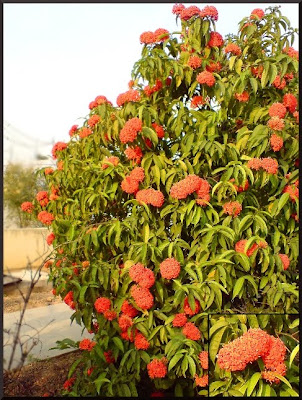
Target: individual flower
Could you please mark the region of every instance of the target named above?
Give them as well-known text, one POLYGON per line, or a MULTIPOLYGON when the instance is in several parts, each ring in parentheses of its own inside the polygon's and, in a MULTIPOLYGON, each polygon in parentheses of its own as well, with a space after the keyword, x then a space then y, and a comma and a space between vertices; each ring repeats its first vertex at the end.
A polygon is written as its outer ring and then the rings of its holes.
POLYGON ((235 98, 240 102, 247 102, 249 100, 249 96, 248 92, 244 91, 244 92, 240 94, 236 93, 235 94, 235 98))
POLYGON ((102 168, 103 170, 108 168, 110 166, 105 162, 108 162, 112 164, 114 165, 112 166, 117 166, 119 163, 119 158, 114 156, 110 156, 112 157, 105 157, 103 161, 102 168))
POLYGON ((166 279, 175 279, 179 276, 180 270, 180 264, 176 259, 172 258, 167 258, 167 259, 163 261, 160 265, 160 268, 161 276, 166 279))
POLYGON ((200 10, 198 7, 194 6, 190 6, 190 7, 182 9, 179 15, 180 15, 181 20, 187 21, 188 20, 195 16, 199 16, 200 12, 200 10))
POLYGON ((209 386, 208 385, 208 374, 206 374, 201 377, 197 377, 199 376, 195 375, 195 382, 196 386, 203 387, 209 386))
POLYGON ((256 19, 255 16, 256 16, 260 19, 262 19, 265 14, 263 10, 259 8, 255 9, 251 12, 250 19, 256 19))
POLYGON ((69 136, 71 137, 75 135, 78 129, 78 125, 74 125, 70 128, 69 132, 69 136))
POLYGON ((296 97, 290 93, 288 93, 284 95, 283 100, 283 105, 287 108, 290 113, 294 113, 297 107, 298 103, 296 97))
POLYGON ((201 339, 201 334, 199 330, 193 323, 189 322, 187 322, 184 326, 182 330, 182 332, 188 339, 196 341, 201 339))
POLYGON ((132 142, 136 139, 137 135, 142 129, 142 121, 138 118, 132 118, 126 122, 120 133, 120 139, 122 143, 125 143, 132 142))
POLYGON ((91 339, 83 339, 79 344, 79 349, 84 350, 86 350, 91 351, 96 344, 96 342, 92 341, 89 340, 91 339))
POLYGON ((227 53, 231 53, 235 55, 239 55, 241 54, 241 50, 239 46, 233 43, 228 43, 224 50, 226 54, 227 53))
POLYGON ((281 103, 277 102, 271 105, 268 111, 269 115, 272 117, 278 117, 281 119, 283 119, 285 116, 287 111, 285 105, 281 103))
POLYGON ((52 151, 52 155, 53 159, 57 159, 58 156, 58 152, 60 152, 67 148, 67 143, 62 142, 58 142, 53 146, 52 151))
POLYGON ((165 132, 162 126, 156 123, 152 123, 152 126, 156 132, 159 139, 160 137, 160 139, 164 138, 165 134, 165 132))
POLYGON ((209 357, 208 351, 203 351, 199 353, 198 357, 202 368, 204 369, 208 369, 209 365, 209 364, 208 355, 209 357))
POLYGON ((275 134, 273 134, 270 139, 270 143, 272 148, 274 152, 281 150, 283 146, 283 139, 279 136, 275 134))
POLYGON ((53 173, 54 172, 53 168, 45 168, 44 173, 46 174, 44 175, 49 175, 53 173))
POLYGON ((219 20, 218 19, 218 13, 217 9, 213 6, 205 6, 200 12, 200 17, 203 18, 207 17, 215 21, 219 20))
POLYGON ((139 189, 139 182, 136 180, 131 179, 130 175, 129 177, 125 177, 123 181, 121 182, 121 186, 122 190, 129 194, 131 194, 136 193, 139 189))
POLYGON ((158 378, 164 378, 167 374, 167 368, 165 360, 161 359, 162 360, 156 359, 155 359, 151 361, 151 362, 147 364, 147 368, 148 374, 151 379, 158 378))
POLYGON ((111 303, 110 299, 109 299, 105 297, 100 297, 94 302, 94 306, 95 310, 99 313, 103 313, 111 308, 111 303))
POLYGON ((118 324, 119 326, 123 332, 128 330, 133 324, 132 318, 124 314, 122 314, 118 319, 118 324))
POLYGON ((139 332, 135 335, 134 344, 135 348, 138 350, 147 350, 150 346, 150 344, 144 335, 140 332, 139 332))
POLYGON ((189 59, 187 63, 188 66, 193 69, 196 69, 200 67, 202 63, 202 59, 200 57, 192 55, 189 59))
POLYGON ((281 79, 279 75, 278 74, 273 82, 273 86, 274 86, 278 89, 279 89, 283 90, 286 85, 286 81, 283 77, 281 81, 281 79))
POLYGON ((207 85, 207 86, 211 87, 215 84, 215 80, 216 81, 214 76, 211 72, 207 71, 204 71, 198 74, 196 79, 198 83, 207 85))
POLYGON ((219 47, 223 46, 224 42, 222 35, 217 32, 212 31, 210 34, 210 39, 208 43, 206 44, 210 47, 219 47))
POLYGON ((80 129, 79 132, 79 136, 81 139, 85 138, 89 136, 93 133, 91 129, 87 127, 84 127, 80 129))
POLYGON ((144 202, 144 203, 153 205, 155 207, 160 207, 163 205, 164 201, 164 196, 162 192, 158 190, 152 189, 154 188, 148 188, 150 189, 145 189, 141 190, 136 193, 136 200, 140 202, 144 202))
POLYGON ((49 246, 52 244, 55 239, 55 236, 53 232, 51 233, 47 236, 46 241, 49 246))
POLYGON ((97 124, 99 123, 101 119, 99 115, 92 115, 88 120, 88 122, 87 122, 90 127, 92 128, 97 124))
POLYGON ((242 210, 242 205, 237 201, 233 201, 235 202, 228 202, 223 205, 223 207, 224 213, 234 217, 237 217, 240 213, 242 210))
POLYGON ((38 215, 37 217, 39 221, 46 225, 51 225, 52 221, 55 219, 53 215, 53 214, 50 213, 46 211, 41 211, 38 215))
POLYGON ((195 303, 195 306, 194 311, 191 307, 188 300, 188 297, 186 297, 184 301, 184 311, 186 315, 192 316, 199 313, 200 309, 200 304, 198 300, 194 299, 195 303))
POLYGON ((122 303, 121 311, 126 315, 132 318, 136 317, 139 313, 127 300, 124 300, 123 305, 122 303))
POLYGON ((197 108, 199 106, 203 105, 204 103, 203 97, 201 96, 193 96, 191 102, 191 107, 193 108, 197 108))
POLYGON ((133 148, 129 147, 125 150, 125 154, 129 160, 133 160, 138 164, 140 164, 141 160, 141 159, 143 155, 141 148, 138 146, 137 146, 133 148))
POLYGON ((281 131, 283 130, 285 125, 284 124, 284 120, 279 118, 280 117, 275 116, 270 119, 267 124, 268 125, 270 129, 277 131, 281 131))
POLYGON ((282 262, 284 270, 287 270, 289 268, 290 262, 289 258, 286 254, 282 254, 280 253, 278 254, 282 262))
POLYGON ((173 327, 183 327, 187 322, 187 318, 185 314, 186 313, 178 313, 180 314, 175 314, 174 318, 172 322, 173 327))
POLYGON ((24 202, 21 204, 21 208, 23 212, 32 213, 32 212, 34 208, 34 206, 32 202, 24 202))
POLYGON ((119 95, 117 98, 116 102, 118 107, 121 107, 124 103, 129 102, 139 102, 141 98, 140 95, 140 93, 136 90, 131 89, 126 92, 119 95))
POLYGON ((137 285, 131 286, 130 293, 134 300, 137 306, 143 309, 147 310, 153 307, 154 301, 153 297, 151 293, 148 288, 143 288, 137 285))

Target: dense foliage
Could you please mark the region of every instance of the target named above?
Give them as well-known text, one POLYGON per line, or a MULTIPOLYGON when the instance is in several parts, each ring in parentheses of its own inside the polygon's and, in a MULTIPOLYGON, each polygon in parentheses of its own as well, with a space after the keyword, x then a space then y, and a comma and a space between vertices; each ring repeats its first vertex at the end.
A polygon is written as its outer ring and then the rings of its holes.
POLYGON ((58 161, 56 170, 46 172, 52 199, 41 195, 34 201, 32 212, 52 230, 47 242, 55 246, 56 256, 49 268, 55 290, 75 311, 72 318, 94 333, 93 340, 81 344, 89 373, 69 382, 66 387, 73 394, 137 395, 136 384, 146 372, 157 389, 173 390, 178 395, 207 395, 207 371, 199 356, 205 352, 208 337, 207 316, 208 312, 297 312, 298 202, 298 129, 297 90, 298 53, 291 47, 294 34, 287 20, 277 8, 269 8, 266 13, 258 9, 239 23, 239 33, 224 39, 215 29, 218 13, 215 7, 187 7, 175 5, 173 11, 181 25, 181 32, 170 33, 164 29, 141 33, 142 57, 134 66, 128 90, 117 97, 117 108, 104 96, 99 96, 89 104, 90 111, 83 125, 70 128, 70 142, 58 142, 53 149, 53 157, 58 161))

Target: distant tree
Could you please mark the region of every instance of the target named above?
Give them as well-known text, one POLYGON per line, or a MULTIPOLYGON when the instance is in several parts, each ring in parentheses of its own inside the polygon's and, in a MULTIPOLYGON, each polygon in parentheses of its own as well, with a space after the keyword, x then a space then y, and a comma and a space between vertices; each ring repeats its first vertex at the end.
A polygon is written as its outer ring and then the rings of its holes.
POLYGON ((31 219, 29 214, 22 212, 21 208, 21 204, 29 198, 35 197, 36 193, 41 190, 45 190, 46 187, 45 180, 41 175, 37 175, 35 170, 31 167, 26 167, 20 164, 10 163, 7 166, 4 172, 4 206, 7 211, 7 216, 11 221, 16 223, 21 228, 29 226, 42 226, 40 223, 31 219))

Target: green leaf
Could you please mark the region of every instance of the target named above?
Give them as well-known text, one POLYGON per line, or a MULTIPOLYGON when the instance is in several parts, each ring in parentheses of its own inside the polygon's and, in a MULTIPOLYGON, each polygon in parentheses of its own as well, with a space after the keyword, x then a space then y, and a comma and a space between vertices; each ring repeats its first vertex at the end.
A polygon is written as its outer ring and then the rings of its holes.
POLYGON ((288 380, 284 377, 274 372, 275 376, 287 385, 288 387, 292 389, 292 387, 288 380))
POLYGON ((230 56, 229 65, 229 69, 232 70, 236 59, 238 57, 236 56, 232 56, 231 58, 230 56))
POLYGON ((249 381, 247 392, 247 396, 249 397, 252 393, 256 386, 261 376, 261 373, 259 372, 255 372, 249 381))
POLYGON ((121 350, 124 354, 124 347, 123 343, 121 339, 117 337, 115 337, 112 339, 115 344, 119 350, 121 350))
POLYGON ((288 202, 289 198, 289 193, 283 193, 278 202, 278 204, 277 211, 275 215, 277 215, 285 205, 288 202))
POLYGON ((251 85, 254 92, 255 93, 257 93, 258 87, 258 83, 256 79, 252 77, 251 76, 250 81, 251 85))
POLYGON ((295 357, 299 351, 299 343, 293 350, 290 356, 289 362, 289 366, 290 368, 293 362, 295 357))
POLYGON ((240 292, 242 288, 244 283, 245 277, 241 277, 236 281, 233 291, 233 298, 231 299, 234 299, 240 292))
POLYGON ((168 370, 169 371, 176 365, 181 358, 183 358, 184 354, 182 353, 178 353, 176 354, 172 357, 172 358, 169 363, 168 370))
POLYGON ((192 377, 193 378, 195 376, 196 372, 196 365, 192 357, 189 356, 187 357, 189 365, 189 370, 192 377))
POLYGON ((213 335, 210 341, 210 345, 209 350, 210 359, 212 360, 213 364, 215 364, 215 359, 224 333, 227 327, 225 327, 227 326, 223 327, 213 335))

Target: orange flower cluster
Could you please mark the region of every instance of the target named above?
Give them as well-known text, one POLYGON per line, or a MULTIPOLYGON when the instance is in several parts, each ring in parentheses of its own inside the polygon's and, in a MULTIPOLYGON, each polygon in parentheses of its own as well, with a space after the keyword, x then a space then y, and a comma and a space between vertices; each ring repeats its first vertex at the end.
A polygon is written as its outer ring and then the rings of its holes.
POLYGON ((146 350, 149 348, 150 344, 144 335, 140 332, 139 332, 135 334, 134 344, 136 349, 139 350, 146 350))
POLYGON ((118 324, 122 331, 123 332, 127 331, 133 324, 133 319, 128 316, 124 314, 122 314, 118 319, 118 324))
POLYGON ((284 344, 281 339, 270 336, 271 342, 269 352, 262 357, 267 370, 263 371, 262 376, 265 380, 267 377, 270 382, 279 383, 281 382, 276 376, 273 380, 272 374, 269 374, 270 371, 274 373, 274 372, 282 376, 286 376, 286 366, 284 362, 286 353, 286 348, 284 344))
POLYGON ((99 115, 92 115, 88 120, 88 122, 87 122, 89 126, 93 128, 96 124, 100 122, 101 119, 99 115))
POLYGON ((204 103, 203 97, 201 96, 193 96, 191 100, 191 107, 193 108, 197 108, 199 106, 203 105, 204 103))
POLYGON ((76 379, 74 376, 73 378, 71 378, 65 381, 63 385, 63 388, 66 390, 70 391, 76 379))
POLYGON ((283 146, 283 139, 279 136, 275 134, 273 134, 270 139, 270 143, 272 148, 274 152, 281 150, 283 146))
POLYGON ((109 299, 105 297, 100 297, 99 299, 98 297, 94 303, 94 307, 98 313, 103 313, 111 308, 111 303, 110 299, 109 299))
POLYGON ((263 168, 265 170, 269 173, 276 174, 278 170, 278 161, 274 159, 270 158, 261 158, 263 159, 257 158, 253 158, 248 161, 247 166, 251 169, 258 170, 261 168, 263 168))
POLYGON ((133 180, 138 182, 142 182, 144 180, 145 176, 144 169, 141 167, 135 167, 130 173, 129 177, 133 180))
POLYGON ((119 136, 122 143, 125 143, 132 142, 136 139, 137 135, 142 129, 142 121, 138 118, 135 117, 127 121, 121 131, 119 136))
POLYGON ((295 96, 289 93, 288 93, 284 95, 283 100, 283 105, 287 108, 290 113, 294 113, 297 107, 298 102, 295 96))
POLYGON ((210 63, 206 66, 206 70, 210 72, 219 72, 222 68, 222 66, 220 62, 219 61, 215 62, 214 61, 210 61, 210 63))
POLYGON ((29 202, 24 202, 21 204, 21 208, 23 212, 32 213, 32 212, 34 208, 34 207, 33 203, 29 202))
POLYGON ((143 44, 153 44, 162 42, 169 38, 169 31, 165 30, 167 29, 160 28, 153 32, 150 31, 144 32, 140 35, 140 43, 143 44))
POLYGON ((45 168, 44 173, 46 174, 44 175, 49 175, 53 173, 54 172, 53 168, 45 168))
POLYGON ((131 89, 126 92, 119 95, 117 98, 116 102, 118 107, 120 107, 126 102, 139 102, 141 98, 140 95, 140 93, 136 90, 131 89))
POLYGON ((195 382, 196 386, 203 387, 204 387, 208 386, 208 382, 209 382, 208 378, 208 374, 203 375, 205 376, 199 377, 196 375, 195 376, 195 382))
POLYGON ((115 311, 111 310, 106 310, 103 314, 104 318, 110 321, 114 320, 117 316, 117 313, 115 311))
POLYGON ((191 309, 188 299, 188 297, 187 296, 184 300, 184 311, 186 315, 192 316, 199 313, 200 309, 200 304, 198 300, 194 299, 195 301, 195 310, 191 309))
POLYGON ((90 262, 87 260, 86 260, 82 262, 82 266, 84 269, 89 267, 90 266, 90 262))
POLYGON ((210 72, 206 70, 197 75, 196 79, 198 83, 208 85, 206 86, 212 87, 215 83, 216 81, 214 76, 213 73, 210 72))
POLYGON ((75 303, 73 299, 73 292, 71 291, 69 291, 66 296, 65 296, 63 301, 67 304, 70 308, 75 309, 75 303))
POLYGON ((78 129, 78 125, 74 125, 70 128, 69 132, 69 136, 71 137, 74 136, 78 129))
POLYGON ((269 115, 272 117, 278 117, 281 119, 283 119, 285 116, 287 111, 285 105, 281 103, 277 102, 271 105, 268 111, 269 115))
POLYGON ((159 139, 160 137, 160 139, 164 138, 165 134, 165 132, 162 126, 156 123, 152 123, 152 126, 156 132, 159 139))
POLYGON ((91 129, 86 127, 84 127, 80 129, 79 132, 79 136, 81 139, 85 138, 89 136, 93 133, 91 129))
POLYGON ((154 188, 148 188, 150 189, 145 189, 141 190, 136 193, 136 200, 140 202, 144 202, 144 203, 153 205, 155 207, 160 207, 163 205, 164 201, 164 196, 162 192, 158 190, 152 189, 154 188))
POLYGON ((235 55, 239 55, 241 54, 241 50, 239 46, 233 43, 229 43, 225 48, 225 50, 224 48, 225 53, 231 53, 235 55))
POLYGON ((94 108, 98 107, 98 106, 103 104, 107 104, 112 106, 112 104, 106 97, 101 95, 102 96, 97 96, 94 101, 92 101, 89 105, 89 109, 92 110, 94 108))
POLYGON ((188 339, 196 341, 201 339, 201 334, 199 330, 195 325, 194 323, 188 322, 183 326, 182 332, 186 337, 188 339))
POLYGON ((58 142, 53 146, 52 151, 52 155, 53 159, 57 159, 58 155, 57 152, 62 151, 67 148, 67 143, 62 142, 58 142))
POLYGON ((202 368, 204 369, 208 369, 209 366, 208 351, 204 351, 200 352, 198 357, 202 368))
POLYGON ((121 310, 125 315, 126 315, 132 318, 133 318, 138 315, 138 310, 137 310, 126 300, 125 299, 122 305, 121 310))
POLYGON ((256 9, 255 9, 251 12, 250 19, 256 19, 255 16, 256 16, 261 19, 265 14, 263 10, 259 8, 258 8, 256 9))
POLYGON ((105 162, 108 162, 114 165, 115 166, 117 166, 119 162, 119 158, 114 156, 110 157, 104 157, 106 158, 102 161, 104 162, 102 166, 102 168, 103 170, 108 168, 110 166, 105 162))
POLYGON ((38 215, 37 217, 39 221, 46 225, 51 225, 52 221, 55 219, 53 215, 53 214, 50 213, 46 211, 41 211, 38 215))
POLYGON ((96 342, 92 341, 89 339, 83 339, 79 344, 79 349, 84 350, 92 351, 93 347, 97 344, 96 342))
POLYGON ((185 9, 185 6, 182 4, 175 4, 172 9, 172 13, 178 15, 180 14, 183 9, 185 9))
POLYGON ((161 81, 157 79, 155 85, 152 87, 151 88, 148 84, 144 89, 144 93, 149 97, 154 93, 162 89, 163 86, 161 81))
POLYGON ((282 254, 280 253, 278 254, 282 262, 284 270, 287 270, 289 268, 290 262, 289 258, 286 254, 282 254))
POLYGON ((106 353, 104 350, 104 356, 106 360, 106 361, 108 364, 116 362, 115 361, 115 360, 113 356, 113 354, 111 350, 108 350, 106 353))
POLYGON ((192 57, 191 55, 187 63, 188 66, 193 69, 196 69, 200 67, 202 63, 202 59, 200 57, 196 56, 193 55, 192 57))
POLYGON ((194 6, 190 6, 187 8, 182 9, 179 15, 181 19, 182 20, 186 21, 188 20, 194 16, 200 16, 200 14, 201 10, 198 7, 194 6))
POLYGON ((37 193, 36 198, 38 202, 39 200, 39 202, 42 207, 46 206, 49 202, 48 193, 45 191, 41 191, 37 193))
POLYGON ((247 179, 244 185, 245 186, 239 186, 239 187, 235 184, 233 182, 235 182, 235 179, 233 178, 228 182, 230 182, 233 183, 234 188, 235 188, 237 192, 242 192, 248 190, 249 186, 249 183, 247 179))
POLYGON ((183 327, 187 322, 187 318, 185 314, 183 313, 179 313, 175 315, 173 320, 172 323, 173 327, 183 327))
POLYGON ((135 163, 140 164, 141 160, 141 159, 143 155, 141 148, 139 146, 135 146, 134 148, 129 147, 125 150, 125 154, 129 160, 134 160, 135 163))
POLYGON ((234 95, 236 99, 240 102, 247 102, 249 99, 249 93, 245 91, 244 92, 240 94, 236 93, 234 94, 236 95, 234 95))
POLYGON ((258 67, 251 67, 251 71, 254 77, 255 76, 257 78, 261 79, 264 67, 261 65, 258 67))
POLYGON ((286 81, 283 77, 281 81, 280 74, 279 76, 278 74, 273 82, 273 86, 274 86, 278 89, 283 90, 286 85, 286 81))
POLYGON ((184 199, 189 195, 193 193, 198 191, 200 188, 203 180, 199 177, 196 175, 191 174, 193 175, 189 175, 184 179, 178 182, 172 186, 170 192, 170 196, 173 198, 180 199, 184 199))
POLYGON ((218 19, 218 13, 217 9, 213 6, 206 6, 201 10, 200 15, 200 17, 203 18, 207 17, 215 21, 219 20, 218 19))
POLYGON ((57 170, 63 170, 64 164, 65 163, 61 160, 62 161, 58 161, 57 164, 57 170))
MULTIPOLYGON (((268 125, 270 129, 277 131, 282 131, 284 129, 285 123, 284 125, 284 120, 279 118, 280 117, 275 116, 270 119, 267 124, 268 125)), ((283 143, 282 144, 283 146, 283 143)))
POLYGON ((299 111, 295 111, 293 114, 293 115, 296 119, 297 124, 299 124, 299 111))
POLYGON ((130 175, 129 177, 125 177, 123 181, 121 182, 121 186, 122 190, 129 194, 137 193, 137 192, 139 189, 139 182, 135 180, 131 179, 130 175))
POLYGON ((132 266, 129 270, 129 275, 132 280, 140 285, 141 287, 149 289, 150 288, 154 285, 155 281, 155 277, 153 271, 147 268, 142 264, 141 263, 137 263, 132 266))
POLYGON ((222 35, 217 32, 212 31, 210 34, 210 39, 207 45, 210 47, 219 47, 223 46, 224 42, 222 35))
POLYGON ((283 49, 283 53, 285 53, 289 56, 298 60, 299 60, 299 52, 292 47, 287 47, 283 49))
POLYGON ((51 233, 47 236, 46 241, 49 246, 53 243, 54 239, 55 241, 55 237, 54 233, 51 233))
POLYGON ((251 248, 246 251, 246 252, 244 251, 247 240, 243 239, 239 241, 235 244, 235 251, 241 253, 245 254, 249 257, 251 256, 258 247, 259 246, 255 243, 253 244, 251 248))
POLYGON ((151 379, 158 378, 164 378, 167 374, 167 368, 166 363, 167 365, 167 360, 164 358, 160 359, 155 359, 151 361, 151 362, 147 364, 147 368, 148 374, 151 379))
POLYGON ((167 258, 167 259, 163 261, 160 265, 160 271, 163 278, 168 279, 174 279, 178 277, 180 272, 180 263, 174 258, 167 258))
POLYGON ((143 309, 149 310, 148 309, 152 308, 154 301, 153 297, 149 289, 140 287, 139 285, 135 285, 131 287, 130 292, 130 293, 134 300, 137 306, 143 309))
POLYGON ((239 202, 235 201, 233 202, 228 202, 223 205, 223 207, 224 213, 225 213, 231 216, 236 217, 239 215, 242 210, 242 206, 239 202))
POLYGON ((289 195, 291 199, 294 203, 295 200, 299 198, 299 191, 298 187, 294 184, 295 185, 288 185, 283 189, 283 193, 289 193, 289 195))

